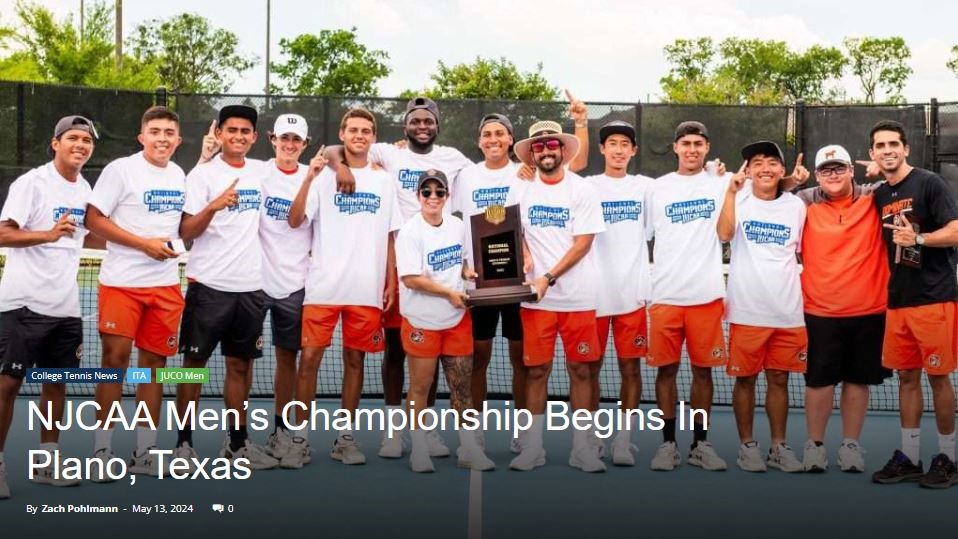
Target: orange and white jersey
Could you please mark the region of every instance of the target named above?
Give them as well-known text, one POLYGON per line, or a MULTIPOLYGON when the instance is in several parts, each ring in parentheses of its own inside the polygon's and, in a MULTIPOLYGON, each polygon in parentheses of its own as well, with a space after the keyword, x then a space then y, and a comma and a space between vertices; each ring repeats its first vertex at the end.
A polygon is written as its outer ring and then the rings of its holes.
POLYGON ((794 328, 804 326, 803 306, 800 271, 796 256, 799 251, 806 212, 805 204, 793 194, 785 193, 773 200, 763 200, 753 195, 750 182, 737 194, 735 209, 736 224, 733 238, 726 304, 726 318, 731 323, 750 326, 777 328, 794 328))
POLYGON ((651 303, 680 306, 701 305, 726 296, 722 266, 722 248, 716 230, 718 217, 731 174, 720 177, 713 176, 704 171, 694 175, 682 175, 672 172, 654 180, 648 192, 647 234, 649 239, 654 237, 651 303))

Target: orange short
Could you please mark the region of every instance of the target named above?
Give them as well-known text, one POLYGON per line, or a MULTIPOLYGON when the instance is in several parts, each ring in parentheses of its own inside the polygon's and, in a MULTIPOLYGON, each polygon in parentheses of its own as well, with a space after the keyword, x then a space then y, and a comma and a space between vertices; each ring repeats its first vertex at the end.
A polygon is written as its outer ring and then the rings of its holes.
POLYGON ((165 357, 176 354, 178 347, 178 332, 181 318, 185 304, 180 285, 153 287, 113 287, 100 284, 98 293, 99 331, 102 334, 122 336, 133 340, 136 347, 165 357))
POLYGON ((454 327, 442 330, 419 329, 411 325, 407 319, 403 318, 401 328, 401 337, 404 350, 409 357, 426 358, 436 358, 440 356, 455 357, 469 356, 473 354, 472 323, 470 313, 466 311, 461 321, 454 327))
POLYGON ((328 347, 332 341, 332 337, 338 321, 342 316, 343 334, 343 343, 345 347, 369 353, 384 351, 384 338, 381 323, 382 310, 375 307, 367 306, 343 306, 307 304, 303 308, 302 347, 328 347))
POLYGON ((383 312, 382 317, 382 327, 385 329, 397 329, 401 328, 403 322, 403 318, 400 313, 399 304, 399 298, 398 293, 391 308, 387 311, 383 312))
POLYGON ((883 345, 883 354, 882 363, 884 367, 897 370, 923 369, 930 374, 939 375, 948 374, 955 370, 958 357, 958 302, 943 302, 919 306, 887 309, 883 345))
POLYGON ((655 367, 667 366, 680 362, 682 345, 685 340, 692 366, 700 367, 713 367, 725 365, 726 355, 722 322, 724 311, 724 303, 721 298, 706 304, 689 306, 677 306, 662 304, 655 304, 650 307, 650 339, 647 365, 655 367))
POLYGON ((623 360, 636 359, 647 356, 647 344, 648 340, 647 325, 647 315, 644 307, 630 313, 618 315, 597 317, 597 333, 600 345, 600 355, 604 356, 611 328, 617 357, 623 360))
POLYGON ((521 308, 520 313, 523 329, 523 358, 525 366, 539 366, 554 360, 557 335, 561 338, 567 362, 589 362, 598 361, 602 356, 597 330, 595 311, 558 312, 535 309, 521 308))
POLYGON ((729 339, 729 359, 727 367, 727 374, 737 377, 747 377, 754 376, 767 369, 801 373, 806 373, 808 340, 806 327, 782 328, 774 328, 735 324, 730 324, 729 339))

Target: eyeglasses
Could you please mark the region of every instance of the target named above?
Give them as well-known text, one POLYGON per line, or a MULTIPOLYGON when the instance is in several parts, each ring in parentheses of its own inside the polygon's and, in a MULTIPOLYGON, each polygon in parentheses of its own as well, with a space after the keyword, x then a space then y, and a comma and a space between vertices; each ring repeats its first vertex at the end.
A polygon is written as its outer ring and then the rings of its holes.
POLYGON ((548 140, 535 142, 530 145, 531 149, 533 153, 539 153, 547 149, 552 150, 556 150, 562 147, 562 143, 556 139, 550 139, 548 140))
POLYGON ((844 174, 848 171, 848 167, 843 165, 835 167, 823 168, 816 171, 816 175, 826 178, 836 175, 840 175, 844 174))
POLYGON ((425 188, 420 190, 420 193, 422 197, 427 199, 431 197, 435 194, 436 198, 445 198, 447 195, 447 191, 444 189, 434 189, 425 188))

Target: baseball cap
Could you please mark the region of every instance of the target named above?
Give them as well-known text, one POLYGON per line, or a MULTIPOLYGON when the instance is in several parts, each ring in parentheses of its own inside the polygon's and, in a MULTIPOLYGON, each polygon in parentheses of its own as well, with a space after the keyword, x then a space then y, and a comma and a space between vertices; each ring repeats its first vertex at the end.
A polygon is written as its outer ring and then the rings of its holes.
POLYGON ((683 121, 676 127, 674 135, 674 142, 685 136, 690 135, 699 135, 710 141, 707 128, 701 122, 695 121, 683 121))
POLYGON ((633 145, 636 145, 636 133, 634 127, 630 124, 626 122, 617 120, 609 122, 602 126, 599 131, 600 144, 604 144, 608 137, 615 134, 620 134, 629 138, 633 145))
POLYGON ((439 112, 438 105, 432 100, 426 97, 421 96, 414 98, 407 103, 406 110, 404 117, 404 122, 410 113, 416 110, 423 109, 431 113, 435 117, 437 124, 439 121, 439 112))
POLYGON ((817 152, 815 160, 815 170, 825 165, 833 163, 839 163, 851 166, 851 158, 848 152, 841 145, 829 145, 822 148, 817 152))
POLYGON ((245 105, 229 105, 223 107, 220 111, 217 125, 221 126, 230 118, 236 117, 246 119, 252 123, 254 131, 256 127, 258 116, 256 109, 245 105))
POLYGON ((439 182, 442 187, 447 190, 450 189, 446 175, 441 171, 434 169, 429 169, 420 176, 417 186, 417 191, 421 190, 423 186, 426 182, 431 180, 439 182))
POLYGON ((287 134, 293 134, 298 136, 305 141, 308 137, 308 126, 306 120, 302 116, 295 114, 282 114, 276 118, 272 133, 277 137, 287 134))
POLYGON ((513 135, 513 126, 509 118, 502 114, 496 113, 490 113, 483 117, 480 122, 479 129, 480 133, 484 126, 490 123, 498 123, 502 124, 510 135, 513 135))
POLYGON ((763 140, 750 143, 742 148, 741 153, 743 159, 747 162, 753 157, 757 155, 763 155, 769 157, 777 157, 783 165, 785 161, 784 155, 780 147, 772 141, 763 140))
POLYGON ((77 115, 72 115, 61 118, 56 124, 54 131, 54 138, 58 139, 66 132, 72 130, 77 130, 85 132, 91 135, 95 140, 98 139, 98 134, 92 121, 83 116, 77 115))

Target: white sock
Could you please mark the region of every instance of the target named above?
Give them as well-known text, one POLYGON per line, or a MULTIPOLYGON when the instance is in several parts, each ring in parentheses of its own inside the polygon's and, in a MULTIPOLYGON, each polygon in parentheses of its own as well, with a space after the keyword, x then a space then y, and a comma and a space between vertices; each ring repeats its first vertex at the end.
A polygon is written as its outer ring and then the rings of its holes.
POLYGON ((352 436, 354 432, 350 429, 343 429, 339 431, 338 436, 341 437, 348 436, 352 436))
POLYGON ((950 458, 953 463, 955 460, 956 434, 953 432, 947 435, 939 433, 939 452, 944 454, 950 458))
POLYGON ((917 465, 920 459, 920 428, 901 428, 902 447, 902 451, 911 461, 913 463, 917 465))
MULTIPOLYGON (((390 417, 396 414, 398 412, 393 412, 393 410, 404 410, 403 405, 386 405, 384 409, 385 411, 385 419, 388 423, 390 417)), ((394 431, 392 436, 389 435, 389 430, 387 429, 383 431, 383 438, 391 439, 395 436, 400 436, 400 432, 398 429, 394 431)))
POLYGON ((526 433, 523 445, 523 449, 542 449, 543 445, 543 433, 545 422, 545 414, 540 414, 538 415, 533 415, 532 423, 529 429, 526 433))
POLYGON ((591 441, 593 437, 590 431, 573 428, 573 441, 572 448, 573 452, 580 450, 592 450, 590 446, 591 446, 595 443, 591 441))
POLYGON ((462 428, 458 429, 458 435, 460 446, 471 452, 480 452, 481 450, 477 440, 477 431, 472 431, 462 428))
POLYGON ((49 452, 52 456, 55 451, 58 450, 58 443, 53 442, 51 443, 42 443, 38 446, 40 450, 49 452))
POLYGON ((136 427, 137 439, 137 455, 142 455, 146 453, 148 449, 156 446, 157 440, 157 431, 145 427, 140 426, 136 427))
POLYGON ((95 432, 95 445, 94 452, 104 449, 108 451, 112 451, 112 444, 113 428, 108 429, 97 429, 95 432))
POLYGON ((423 452, 428 454, 428 444, 426 440, 427 431, 420 428, 410 429, 410 436, 412 447, 412 451, 418 453, 423 452))

